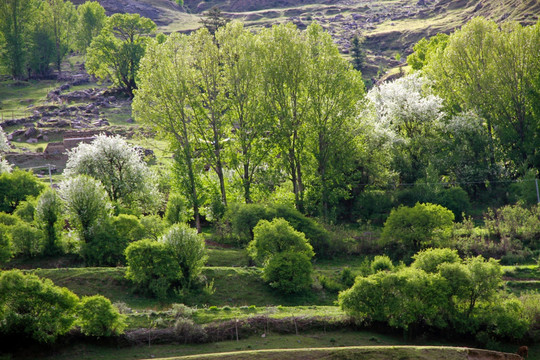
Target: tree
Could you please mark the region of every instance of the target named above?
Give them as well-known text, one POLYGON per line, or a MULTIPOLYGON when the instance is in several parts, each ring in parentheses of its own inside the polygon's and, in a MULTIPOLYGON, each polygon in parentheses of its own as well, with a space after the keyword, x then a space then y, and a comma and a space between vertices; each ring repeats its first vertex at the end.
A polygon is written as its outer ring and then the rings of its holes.
POLYGON ((352 63, 355 70, 360 70, 364 64, 366 56, 365 51, 363 48, 363 44, 365 40, 365 37, 360 37, 356 35, 353 38, 351 42, 351 51, 352 63))
POLYGON ((52 31, 55 44, 54 61, 57 70, 61 75, 61 63, 73 43, 74 38, 74 34, 73 30, 77 22, 77 14, 76 9, 72 2, 68 0, 46 0, 43 4, 43 15, 52 31))
POLYGON ((415 254, 413 257, 414 261, 411 266, 417 268, 421 269, 429 273, 438 273, 438 266, 445 263, 461 263, 461 259, 458 254, 457 250, 453 250, 446 248, 429 248, 415 254))
POLYGON ((417 203, 413 208, 402 206, 392 210, 384 225, 382 234, 382 238, 389 242, 400 242, 405 249, 416 252, 434 243, 439 238, 444 236, 446 231, 450 229, 453 223, 454 215, 451 211, 439 205, 417 203))
POLYGON ((423 38, 419 41, 413 47, 413 53, 407 57, 407 63, 411 66, 413 70, 419 70, 423 68, 426 63, 428 63, 431 56, 441 49, 442 50, 446 46, 448 39, 448 35, 443 33, 439 33, 429 39, 423 38))
POLYGON ((26 257, 35 257, 42 254, 44 249, 44 235, 42 231, 22 221, 10 227, 10 230, 13 250, 14 254, 26 257))
POLYGON ((60 184, 59 195, 63 201, 65 209, 73 225, 75 225, 83 240, 88 243, 91 242, 95 228, 108 217, 112 208, 106 191, 100 182, 86 175, 79 175, 65 179, 60 184))
POLYGON ((309 61, 308 66, 309 76, 307 91, 311 100, 308 104, 307 117, 307 126, 309 134, 308 147, 315 158, 317 164, 315 174, 315 189, 320 202, 319 215, 328 222, 330 215, 330 207, 334 207, 341 198, 331 193, 340 186, 346 188, 346 184, 341 183, 339 176, 351 168, 348 155, 355 153, 354 144, 356 140, 353 121, 358 114, 358 103, 364 96, 364 85, 360 73, 351 69, 350 65, 341 56, 330 35, 324 31, 320 25, 313 23, 306 29, 305 40, 309 49, 309 61))
POLYGON ((39 78, 42 77, 44 78, 50 75, 51 69, 51 64, 53 61, 55 56, 56 50, 55 40, 53 30, 48 22, 48 18, 45 14, 44 8, 48 6, 46 2, 41 2, 39 9, 39 15, 34 20, 32 28, 28 38, 29 40, 28 57, 27 61, 30 74, 28 75, 39 78))
POLYGON ((93 39, 98 36, 105 25, 107 20, 107 17, 104 9, 98 1, 87 1, 77 7, 78 18, 76 34, 76 45, 78 50, 83 53, 86 53, 87 49, 90 45, 93 39))
POLYGON ((313 249, 303 233, 297 231, 285 220, 281 218, 277 218, 270 221, 264 220, 260 220, 254 230, 254 237, 248 246, 248 252, 251 258, 255 260, 257 263, 265 265, 274 255, 286 252, 302 253, 310 260, 314 255, 313 249))
POLYGON ((10 238, 8 234, 8 227, 3 224, 0 224, 0 266, 9 261, 13 254, 12 253, 12 248, 10 238))
POLYGON ((214 36, 218 29, 225 26, 228 23, 229 19, 222 13, 221 9, 217 6, 213 6, 210 10, 202 14, 201 20, 201 24, 205 27, 212 36, 214 36))
POLYGON ((52 255, 57 254, 60 250, 58 243, 57 224, 60 218, 62 205, 61 200, 55 190, 51 189, 47 189, 39 196, 36 209, 36 221, 44 231, 46 239, 44 253, 48 255, 52 255))
POLYGON ((114 14, 109 18, 105 27, 101 33, 92 42, 88 49, 86 67, 89 73, 103 80, 110 79, 114 85, 126 92, 131 97, 133 97, 133 92, 137 87, 137 76, 140 60, 144 55, 149 36, 155 32, 156 26, 153 21, 138 14, 114 14))
POLYGON ((263 29, 258 36, 260 48, 263 88, 263 99, 266 113, 272 120, 273 129, 272 134, 273 143, 277 146, 285 163, 285 169, 292 183, 296 207, 302 212, 304 208, 304 174, 303 169, 306 139, 306 125, 310 98, 306 88, 310 75, 308 71, 310 55, 305 39, 300 31, 291 23, 274 26, 270 29, 263 29))
POLYGON ((172 250, 181 272, 181 278, 180 280, 185 288, 189 289, 193 281, 198 277, 201 272, 203 267, 207 260, 206 249, 204 238, 198 234, 196 229, 189 228, 189 226, 184 224, 176 224, 171 226, 169 230, 158 240, 172 250))
POLYGON ((60 335, 67 333, 71 328, 75 320, 75 312, 78 301, 78 297, 66 288, 56 287, 49 278, 41 280, 35 275, 25 275, 19 270, 3 271, 0 275, 0 316, 0 332, 7 336, 15 337, 23 335, 42 343, 52 343, 60 335))
POLYGON ((200 231, 200 209, 201 203, 198 164, 195 160, 195 151, 193 135, 189 129, 191 120, 188 104, 192 92, 190 81, 193 75, 191 49, 187 36, 173 33, 163 44, 151 43, 141 64, 140 79, 140 89, 136 92, 133 104, 133 109, 135 116, 167 136, 175 153, 175 172, 180 181, 180 187, 186 194, 192 208, 197 230, 200 231))
POLYGON ((144 292, 149 292, 160 298, 166 297, 168 291, 175 282, 179 281, 182 277, 182 272, 177 259, 172 248, 163 243, 147 239, 145 239, 130 244, 126 249, 125 253, 127 264, 126 278, 134 282, 138 288, 144 292))
POLYGON ((227 161, 229 166, 234 170, 240 179, 245 203, 251 203, 253 187, 261 170, 261 165, 270 163, 272 150, 270 139, 268 135, 271 130, 271 119, 264 114, 261 99, 262 85, 260 81, 261 67, 257 65, 260 60, 257 48, 256 36, 250 31, 244 28, 241 22, 233 21, 220 29, 215 35, 221 52, 221 60, 223 64, 224 90, 227 95, 228 109, 226 116, 232 140, 228 142, 229 150, 227 161))
POLYGON ((200 155, 204 160, 215 172, 218 177, 222 203, 227 204, 223 159, 224 153, 223 149, 227 134, 227 123, 224 118, 224 114, 229 110, 223 80, 223 69, 220 50, 213 37, 206 28, 202 28, 189 37, 191 43, 192 57, 193 77, 189 79, 192 90, 188 99, 188 105, 192 110, 191 125, 195 138, 199 139, 198 144, 200 155))
POLYGON ((0 3, 0 61, 3 66, 6 67, 10 75, 15 79, 21 79, 26 74, 26 50, 28 45, 27 38, 37 7, 37 3, 33 0, 5 0, 0 3))
POLYGON ((112 305, 110 300, 100 295, 96 295, 92 296, 84 296, 78 305, 77 310, 77 318, 76 325, 80 326, 82 333, 89 336, 96 336, 96 337, 117 335, 123 333, 123 330, 126 326, 125 322, 126 316, 119 313, 117 309, 112 305))
POLYGON ((128 206, 136 205, 144 211, 154 211, 161 206, 161 198, 154 180, 155 176, 150 170, 137 151, 119 136, 111 137, 101 134, 90 144, 82 143, 68 153, 68 159, 64 173, 67 178, 79 175, 87 175, 100 181, 112 202, 128 206))
POLYGON ((10 213, 16 209, 20 202, 24 201, 29 196, 38 196, 41 191, 43 186, 39 179, 30 172, 17 169, 11 173, 7 172, 0 173, 0 211, 4 211, 10 213))

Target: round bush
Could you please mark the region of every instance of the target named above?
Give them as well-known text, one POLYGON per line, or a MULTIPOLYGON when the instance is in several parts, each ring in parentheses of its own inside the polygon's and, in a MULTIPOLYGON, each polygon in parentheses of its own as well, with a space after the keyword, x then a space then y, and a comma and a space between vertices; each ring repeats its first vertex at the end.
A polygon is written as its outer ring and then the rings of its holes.
POLYGON ((393 270, 393 265, 391 260, 388 256, 384 255, 382 256, 375 256, 371 264, 371 269, 373 273, 376 273, 380 271, 389 271, 393 270))
POLYGON ((430 248, 419 252, 413 256, 414 261, 412 264, 412 266, 423 270, 430 273, 436 273, 439 265, 445 263, 460 263, 461 259, 458 254, 456 250, 445 248, 440 248, 434 249, 430 248))
POLYGON ((111 304, 110 300, 100 295, 94 295, 96 296, 83 297, 78 307, 77 313, 78 317, 76 324, 80 327, 82 332, 86 335, 100 337, 121 334, 126 325, 125 322, 125 316, 120 314, 116 308, 111 304))
POLYGON ((263 279, 273 287, 284 293, 297 293, 306 291, 310 289, 312 282, 312 265, 308 256, 304 253, 292 252, 284 252, 272 256, 263 270, 263 279))
POLYGON ((145 239, 130 244, 125 251, 127 265, 126 278, 134 282, 139 289, 145 292, 153 294, 160 298, 166 297, 168 289, 172 286, 173 283, 181 279, 182 273, 177 260, 172 249, 164 244, 153 240, 145 239))

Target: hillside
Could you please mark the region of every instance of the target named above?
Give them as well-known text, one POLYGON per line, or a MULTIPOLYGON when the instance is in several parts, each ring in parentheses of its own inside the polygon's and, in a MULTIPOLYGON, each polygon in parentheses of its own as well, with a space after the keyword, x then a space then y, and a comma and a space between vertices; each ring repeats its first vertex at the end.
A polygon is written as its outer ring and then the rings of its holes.
POLYGON ((518 21, 524 24, 530 24, 536 22, 540 13, 540 2, 536 0, 362 0, 186 0, 181 8, 172 0, 99 0, 109 13, 122 12, 139 13, 154 20, 163 32, 190 31, 198 28, 201 14, 214 6, 219 6, 230 18, 242 20, 250 27, 266 27, 272 24, 292 21, 300 28, 304 28, 310 21, 317 21, 333 35, 343 54, 349 54, 350 40, 355 35, 365 36, 368 55, 367 65, 363 71, 368 78, 373 78, 398 64, 393 58, 396 51, 407 56, 412 50, 412 46, 422 37, 431 36, 439 32, 450 32, 475 16, 482 16, 499 21, 518 21))

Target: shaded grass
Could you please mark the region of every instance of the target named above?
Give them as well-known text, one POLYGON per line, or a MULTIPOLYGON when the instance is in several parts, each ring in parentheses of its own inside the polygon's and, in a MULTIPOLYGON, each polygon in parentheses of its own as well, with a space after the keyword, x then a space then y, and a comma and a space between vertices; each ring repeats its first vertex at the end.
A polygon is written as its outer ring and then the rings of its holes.
POLYGON ((46 99, 47 93, 55 88, 59 84, 53 80, 32 81, 24 82, 17 82, 10 80, 0 82, 0 121, 19 118, 31 115, 31 107, 43 104, 46 99))

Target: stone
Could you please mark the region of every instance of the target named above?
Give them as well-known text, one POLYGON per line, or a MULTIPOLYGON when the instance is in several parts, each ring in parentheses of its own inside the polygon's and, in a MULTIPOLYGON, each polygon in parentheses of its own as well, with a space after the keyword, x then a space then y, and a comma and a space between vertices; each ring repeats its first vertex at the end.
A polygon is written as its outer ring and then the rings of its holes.
POLYGON ((36 138, 30 138, 25 142, 30 143, 38 143, 38 139, 36 138))
POLYGON ((34 127, 30 127, 24 132, 24 136, 27 138, 29 138, 36 137, 39 133, 39 131, 34 127))

